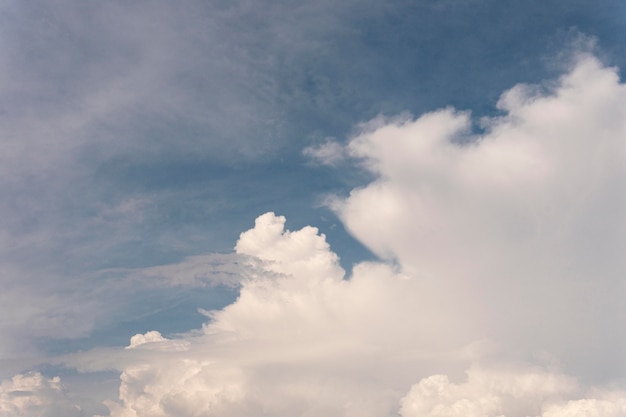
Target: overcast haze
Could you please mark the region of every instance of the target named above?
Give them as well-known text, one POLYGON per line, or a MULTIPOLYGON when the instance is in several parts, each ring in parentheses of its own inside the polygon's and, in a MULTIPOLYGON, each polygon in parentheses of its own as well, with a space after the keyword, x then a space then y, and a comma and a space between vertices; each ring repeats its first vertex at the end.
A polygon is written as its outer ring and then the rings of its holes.
POLYGON ((626 65, 626 4, 620 1, 364 0, 301 2, 269 1, 6 1, 0 7, 0 417, 331 417, 626 417, 626 89, 621 75, 626 65))

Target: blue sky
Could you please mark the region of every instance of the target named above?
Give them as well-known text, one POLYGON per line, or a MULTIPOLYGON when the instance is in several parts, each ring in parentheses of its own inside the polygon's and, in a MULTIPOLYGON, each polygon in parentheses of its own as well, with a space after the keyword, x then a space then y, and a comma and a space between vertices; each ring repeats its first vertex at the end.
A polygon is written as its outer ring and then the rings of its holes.
POLYGON ((26 2, 8 0, 0 4, 0 290, 0 416, 108 415, 112 417, 242 415, 252 412, 264 415, 363 415, 434 416, 434 405, 498 397, 496 408, 465 410, 466 415, 558 415, 588 405, 612 416, 626 415, 622 393, 626 336, 615 330, 626 313, 620 304, 624 230, 623 104, 620 70, 626 67, 626 6, 622 1, 362 0, 304 2, 248 1, 26 2), (564 391, 530 392, 512 400, 507 393, 526 379, 559 382, 564 391), (171 374, 181 360, 218 363, 189 373, 222 375, 226 383, 171 374), (173 394, 174 381, 189 387, 189 392, 219 392, 207 410, 196 399, 173 394), (265 353, 275 345, 290 346, 294 376, 286 362, 265 353), (421 351, 425 356, 441 351, 469 354, 435 359, 432 366, 406 352, 421 351), (425 392, 427 384, 438 384, 449 396, 433 400, 425 392), (338 335, 355 335, 336 350, 324 341, 338 335), (167 378, 131 375, 140 364, 167 378), (495 381, 511 389, 489 393, 485 381, 495 381), (314 407, 299 390, 316 393, 322 405, 314 407), (402 321, 419 339, 392 331, 402 321), (309 287, 323 276, 347 282, 309 287), (343 356, 356 358, 353 367, 337 365, 343 356), (429 317, 440 326, 433 330, 417 318, 429 317), (327 380, 332 395, 310 381, 327 380), (286 397, 283 405, 263 400, 276 395, 286 397), (307 314, 280 306, 307 305, 307 314), (375 330, 365 334, 357 313, 375 330), (378 351, 349 350, 357 342, 378 351), (137 396, 117 397, 120 385, 137 396), (402 352, 407 363, 387 361, 402 352), (575 317, 581 329, 563 324, 575 317), (254 366, 240 359, 258 355, 254 366), (309 376, 310 367, 329 371, 309 376), (309 347, 319 341, 323 355, 309 347), (238 355, 218 351, 223 344, 238 355), (370 302, 373 312, 358 310, 370 302), (374 360, 381 368, 362 366, 374 360))

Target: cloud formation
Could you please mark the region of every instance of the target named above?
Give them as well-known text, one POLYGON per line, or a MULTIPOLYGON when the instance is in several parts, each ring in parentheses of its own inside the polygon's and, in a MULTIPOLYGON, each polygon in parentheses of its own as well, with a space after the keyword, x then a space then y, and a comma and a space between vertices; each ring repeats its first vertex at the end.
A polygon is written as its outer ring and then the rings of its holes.
POLYGON ((413 386, 407 395, 401 401, 400 416, 405 417, 480 417, 484 416, 497 417, 537 416, 546 417, 577 417, 604 416, 617 417, 626 415, 626 391, 599 391, 582 393, 576 381, 572 378, 562 374, 530 368, 517 368, 510 369, 488 369, 472 368, 467 373, 467 382, 452 383, 446 375, 435 375, 425 378, 413 386), (582 396, 582 399, 566 400, 577 395, 582 396))
MULTIPOLYGON (((469 113, 448 108, 414 118, 376 119, 362 126, 343 151, 376 176, 372 183, 329 201, 353 235, 384 260, 357 264, 348 278, 326 240, 316 227, 287 231, 285 218, 269 212, 257 218, 253 228, 241 234, 233 255, 192 257, 179 264, 134 271, 165 286, 200 286, 210 284, 241 286, 238 299, 223 309, 205 313, 210 320, 200 329, 166 338, 157 329, 133 336, 125 349, 102 349, 68 356, 65 363, 83 371, 119 369, 122 373, 119 400, 107 402, 111 417, 305 416, 344 417, 425 417, 532 416, 553 417, 626 416, 626 393, 611 385, 626 369, 622 359, 626 338, 619 328, 626 314, 622 301, 626 238, 626 199, 621 192, 626 182, 626 92, 614 68, 605 68, 594 56, 580 55, 565 76, 541 86, 517 86, 503 94, 498 104, 503 115, 481 121, 483 131, 476 133, 469 113), (239 259, 256 262, 229 265, 239 259)), ((81 415, 66 397, 58 379, 30 373, 3 383, 0 410, 11 415, 81 415)))
MULTIPOLYGON (((219 234, 228 229, 226 219, 245 191, 231 184, 249 183, 247 176, 263 181, 270 170, 248 172, 248 161, 265 161, 280 152, 293 135, 285 129, 292 108, 310 98, 302 92, 305 62, 327 37, 345 28, 339 17, 358 4, 360 9, 371 11, 361 0, 340 3, 328 1, 289 6, 270 2, 231 1, 226 4, 191 1, 183 8, 165 1, 87 3, 71 0, 22 2, 10 0, 0 4, 0 143, 0 277, 2 313, 12 319, 0 323, 0 360, 19 357, 25 348, 33 351, 33 338, 63 339, 86 336, 100 321, 104 307, 92 293, 116 285, 93 271, 111 268, 137 268, 169 262, 206 250, 207 243, 222 246, 219 234), (189 237, 192 232, 203 236, 194 242, 189 237), (206 221, 207 213, 220 220, 206 221), (232 175, 243 164, 247 168, 232 175)), ((212 250, 226 250, 232 243, 234 233, 223 247, 212 250)))
MULTIPOLYGON (((165 1, 49 2, 2 1, 0 33, 0 126, 2 149, 0 156, 0 257, 3 314, 9 320, 0 324, 0 360, 12 361, 45 338, 58 347, 70 338, 85 337, 111 318, 110 300, 121 300, 112 311, 129 310, 117 283, 102 278, 101 269, 147 267, 210 251, 227 251, 244 221, 264 210, 280 209, 297 222, 295 212, 309 217, 312 194, 345 188, 346 181, 326 175, 314 176, 300 165, 298 151, 316 137, 343 136, 355 120, 367 118, 379 111, 391 113, 407 108, 418 111, 450 101, 480 109, 500 87, 520 78, 535 79, 546 71, 537 63, 556 27, 572 26, 567 14, 594 15, 581 20, 594 23, 582 29, 597 35, 605 47, 616 43, 596 29, 621 27, 621 19, 605 20, 606 16, 619 16, 613 4, 599 8, 589 0, 566 6, 555 0, 528 3, 506 10, 497 2, 423 2, 355 0, 289 3, 268 1, 188 2, 183 8, 165 1), (529 17, 544 30, 530 30, 521 22, 529 17), (481 65, 466 72, 467 58, 475 59, 481 65), (284 207, 271 207, 282 199, 284 207), (116 287, 108 297, 106 288, 116 287)), ((330 161, 342 148, 336 144, 321 152, 330 161)), ((183 281, 191 276, 181 271, 183 281)))
POLYGON ((234 304, 211 314, 212 321, 200 331, 184 339, 189 343, 182 352, 178 340, 163 340, 155 333, 136 336, 131 346, 145 349, 134 364, 124 370, 120 392, 121 404, 109 403, 112 416, 141 415, 149 416, 228 415, 299 415, 307 412, 317 415, 333 414, 359 416, 387 415, 396 405, 397 398, 404 388, 398 380, 398 371, 407 384, 411 377, 405 360, 393 363, 385 359, 406 349, 405 355, 420 361, 419 353, 409 351, 416 342, 415 335, 407 335, 407 342, 398 344, 404 330, 402 325, 392 326, 385 317, 400 318, 410 306, 408 297, 402 302, 401 297, 410 281, 396 275, 384 264, 364 264, 350 281, 343 280, 343 272, 323 236, 312 226, 296 231, 284 231, 285 218, 269 213, 258 218, 254 229, 242 234, 235 249, 239 253, 258 257, 266 266, 266 272, 243 282, 239 298, 234 304), (398 309, 389 306, 389 297, 398 297, 398 309))
POLYGON ((0 386, 0 417, 84 417, 82 410, 69 399, 58 377, 47 378, 38 373, 18 374, 10 380, 2 382, 0 386))
POLYGON ((349 143, 348 150, 379 178, 367 186, 352 191, 349 197, 332 203, 350 232, 379 256, 396 262, 402 270, 423 282, 438 311, 474 328, 474 334, 497 339, 511 347, 550 352, 582 371, 593 372, 591 364, 605 372, 623 370, 622 353, 626 335, 613 327, 626 317, 620 294, 624 291, 623 272, 626 267, 623 251, 626 246, 626 199, 622 191, 626 183, 626 92, 614 68, 605 68, 593 56, 580 55, 569 72, 555 82, 536 87, 519 85, 503 94, 498 105, 505 115, 482 121, 486 132, 479 135, 472 133, 470 114, 447 108, 412 119, 375 121, 349 143))
POLYGON ((594 56, 580 55, 569 72, 555 82, 538 87, 518 86, 503 94, 498 104, 504 115, 483 121, 484 133, 472 133, 470 114, 446 108, 417 118, 378 119, 364 125, 346 148, 377 180, 343 198, 337 197, 331 203, 351 232, 386 262, 358 263, 348 279, 322 233, 310 225, 294 232, 285 229, 286 218, 270 213, 258 217, 252 229, 241 234, 235 253, 259 259, 261 267, 242 280, 239 298, 224 309, 208 313, 210 320, 201 329, 167 340, 156 331, 134 336, 128 349, 118 352, 122 372, 119 401, 107 402, 112 417, 269 416, 427 417, 626 416, 626 396, 618 388, 603 388, 626 371, 622 358, 626 337, 618 328, 626 313, 622 300, 626 239, 626 142, 626 91, 614 68, 605 68, 594 56))

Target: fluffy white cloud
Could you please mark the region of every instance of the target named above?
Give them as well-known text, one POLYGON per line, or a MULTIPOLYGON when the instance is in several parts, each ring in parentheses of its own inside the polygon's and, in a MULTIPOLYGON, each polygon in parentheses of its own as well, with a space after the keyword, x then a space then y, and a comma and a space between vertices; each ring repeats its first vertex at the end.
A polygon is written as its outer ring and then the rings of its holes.
POLYGON ((408 330, 402 321, 413 309, 414 282, 396 273, 385 264, 363 264, 358 266, 352 279, 345 281, 336 255, 331 252, 325 239, 315 228, 307 227, 297 231, 284 231, 285 218, 269 213, 258 218, 254 229, 242 234, 236 248, 238 253, 259 257, 267 270, 243 282, 240 295, 236 302, 222 310, 211 312, 212 321, 201 330, 187 336, 184 350, 174 348, 179 339, 167 340, 152 332, 134 337, 130 344, 143 350, 123 372, 119 404, 108 403, 113 416, 265 415, 321 415, 374 416, 387 415, 397 408, 397 400, 405 393, 419 369, 429 363, 443 363, 453 358, 467 356, 465 352, 420 353, 422 335, 408 330))
POLYGON ((348 150, 379 178, 367 186, 353 191, 348 198, 332 202, 347 228, 363 243, 383 258, 395 260, 404 272, 423 281, 438 310, 475 326, 475 334, 497 339, 514 347, 549 351, 582 368, 601 359, 603 371, 619 363, 626 337, 614 327, 625 318, 623 273, 626 269, 626 194, 626 91, 614 68, 605 68, 592 56, 580 56, 572 70, 556 82, 541 88, 518 86, 502 95, 499 105, 505 115, 484 121, 485 133, 478 136, 472 134, 469 114, 446 109, 424 115, 417 119, 379 120, 363 128, 363 132, 351 141, 348 150))
POLYGON ((128 349, 136 348, 136 347, 150 343, 158 342, 166 340, 161 334, 160 332, 156 331, 150 331, 144 334, 138 334, 131 337, 129 346, 125 347, 128 349))
POLYGON ((565 404, 551 406, 541 415, 544 417, 621 417, 626 416, 626 394, 622 392, 618 397, 615 393, 608 394, 607 397, 599 398, 589 398, 569 401, 565 404))
POLYGON ((402 417, 505 417, 539 416, 546 417, 626 417, 626 391, 612 391, 581 393, 580 388, 574 379, 565 375, 529 367, 522 368, 518 367, 503 369, 488 369, 472 368, 467 373, 467 381, 462 383, 452 383, 446 375, 435 375, 425 378, 413 386, 407 395, 402 400, 400 413, 402 417), (583 399, 567 400, 565 399, 582 395, 583 399))
POLYGON ((256 219, 254 228, 242 234, 235 248, 237 253, 254 257, 266 262, 265 270, 305 279, 318 279, 323 278, 340 280, 345 273, 338 263, 339 257, 331 251, 324 235, 318 235, 318 228, 307 226, 296 232, 285 231, 284 227, 286 219, 282 216, 277 216, 273 213, 266 213, 256 219))
POLYGON ((485 121, 486 131, 480 136, 472 136, 469 114, 446 109, 415 119, 375 120, 348 144, 348 151, 377 176, 377 180, 332 204, 354 235, 389 263, 361 263, 347 280, 336 256, 316 227, 285 231, 285 219, 270 212, 258 218, 254 228, 241 234, 235 252, 259 259, 261 265, 241 281, 240 296, 233 304, 208 314, 211 320, 200 330, 170 340, 152 332, 134 337, 124 360, 119 402, 108 402, 112 417, 229 416, 392 416, 414 417, 624 416, 624 394, 617 390, 588 389, 592 380, 606 382, 624 371, 621 358, 626 338, 618 329, 626 315, 622 300, 626 239, 626 135, 626 92, 614 69, 605 68, 593 57, 582 55, 569 73, 544 90, 518 86, 503 95, 499 105, 506 115, 485 121), (507 365, 532 362, 538 366, 507 365))
POLYGON ((15 375, 11 380, 3 381, 0 385, 0 417, 80 417, 84 415, 79 407, 70 401, 58 377, 47 378, 37 373, 15 375))

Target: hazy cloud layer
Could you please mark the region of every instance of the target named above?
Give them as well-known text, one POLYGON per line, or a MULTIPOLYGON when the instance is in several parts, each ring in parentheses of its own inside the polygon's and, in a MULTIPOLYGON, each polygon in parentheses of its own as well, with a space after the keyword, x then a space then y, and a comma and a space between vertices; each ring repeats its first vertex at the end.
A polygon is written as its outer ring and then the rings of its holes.
POLYGON ((86 336, 103 317, 103 292, 121 292, 122 283, 99 272, 103 269, 143 267, 172 262, 207 250, 207 244, 229 248, 233 241, 219 242, 220 225, 207 225, 211 213, 232 212, 241 200, 232 197, 245 192, 231 184, 248 181, 229 177, 231 168, 274 157, 291 139, 284 130, 290 104, 309 100, 302 90, 301 59, 342 28, 338 21, 354 3, 332 6, 332 2, 296 5, 241 2, 209 3, 194 0, 183 7, 168 1, 87 3, 68 0, 23 2, 10 0, 0 4, 0 144, 0 281, 4 320, 0 324, 0 359, 18 356, 33 349, 33 338, 72 338, 86 336), (281 82, 290 83, 289 90, 279 86, 281 82))

